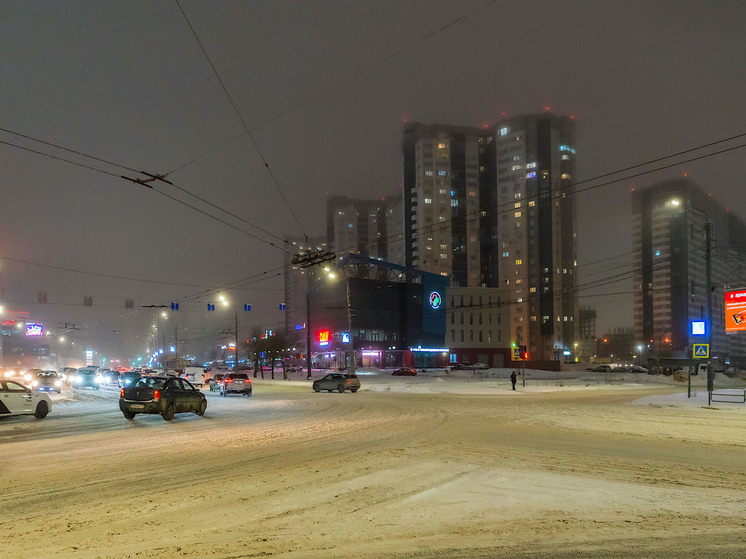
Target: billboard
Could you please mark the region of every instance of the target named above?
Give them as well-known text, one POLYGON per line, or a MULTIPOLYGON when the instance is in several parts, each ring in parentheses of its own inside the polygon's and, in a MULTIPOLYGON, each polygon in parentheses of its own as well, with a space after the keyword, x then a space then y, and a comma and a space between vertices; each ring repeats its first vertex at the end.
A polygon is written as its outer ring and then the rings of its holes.
POLYGON ((725 329, 726 333, 730 333, 746 331, 746 289, 732 291, 725 291, 725 329))
POLYGON ((43 336, 43 325, 35 323, 26 323, 26 336, 43 336))

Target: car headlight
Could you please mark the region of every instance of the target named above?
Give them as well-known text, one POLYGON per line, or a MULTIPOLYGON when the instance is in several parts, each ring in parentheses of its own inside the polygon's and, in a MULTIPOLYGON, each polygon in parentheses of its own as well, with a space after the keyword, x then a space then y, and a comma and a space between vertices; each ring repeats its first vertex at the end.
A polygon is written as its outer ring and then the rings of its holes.
POLYGON ((32 377, 30 377, 32 376, 27 374, 27 375, 24 376, 24 378, 26 381, 30 381, 32 377))
POLYGON ((76 376, 75 378, 75 382, 79 383, 83 380, 81 376, 76 376))
POLYGON ((35 380, 32 382, 32 386, 38 386, 39 384, 39 382, 35 380))
POLYGON ((59 386, 57 387, 61 386, 61 382, 62 381, 59 380, 55 381, 55 386, 59 386))

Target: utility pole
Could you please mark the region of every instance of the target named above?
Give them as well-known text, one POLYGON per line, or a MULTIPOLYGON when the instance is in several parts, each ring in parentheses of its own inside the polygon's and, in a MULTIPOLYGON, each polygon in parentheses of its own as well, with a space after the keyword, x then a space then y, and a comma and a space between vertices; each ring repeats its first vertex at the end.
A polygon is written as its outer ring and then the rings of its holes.
POLYGON ((348 366, 348 372, 351 374, 355 374, 356 370, 356 363, 354 349, 352 327, 352 317, 350 301, 350 287, 349 278, 346 278, 346 292, 347 314, 347 319, 349 342, 349 350, 350 360, 348 366))
POLYGON ((239 353, 238 336, 238 314, 236 310, 234 315, 235 319, 235 361, 234 370, 238 370, 239 353))
POLYGON ((307 345, 306 350, 307 380, 311 380, 312 376, 311 369, 312 364, 311 355, 311 330, 310 313, 311 309, 310 300, 310 291, 307 290, 306 295, 306 301, 307 305, 306 314, 306 339, 307 345))
MULTIPOLYGON (((713 349, 712 328, 713 324, 712 315, 712 295, 711 258, 711 234, 712 224, 708 215, 705 225, 705 254, 706 276, 706 280, 707 326, 707 336, 710 353, 713 349)), ((710 358, 708 357, 707 368, 708 407, 711 403, 714 381, 714 370, 710 358)))

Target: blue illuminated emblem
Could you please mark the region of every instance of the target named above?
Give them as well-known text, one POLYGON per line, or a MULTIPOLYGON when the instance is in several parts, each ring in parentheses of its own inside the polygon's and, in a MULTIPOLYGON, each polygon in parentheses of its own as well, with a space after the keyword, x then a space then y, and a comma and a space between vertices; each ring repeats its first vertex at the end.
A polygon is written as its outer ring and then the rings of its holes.
POLYGON ((432 309, 437 309, 441 306, 442 302, 442 300, 441 295, 437 292, 435 291, 430 294, 429 299, 429 303, 432 309))

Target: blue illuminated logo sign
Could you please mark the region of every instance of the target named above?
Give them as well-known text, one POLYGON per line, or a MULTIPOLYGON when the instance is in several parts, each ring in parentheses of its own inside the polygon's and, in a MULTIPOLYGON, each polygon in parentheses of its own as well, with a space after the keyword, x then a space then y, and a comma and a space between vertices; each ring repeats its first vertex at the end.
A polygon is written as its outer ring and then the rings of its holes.
POLYGON ((342 333, 342 342, 345 343, 349 343, 350 341, 350 334, 346 332, 344 333, 342 333))
POLYGON ((437 309, 441 307, 442 301, 441 295, 437 291, 433 291, 429 296, 429 303, 432 309, 437 309))

